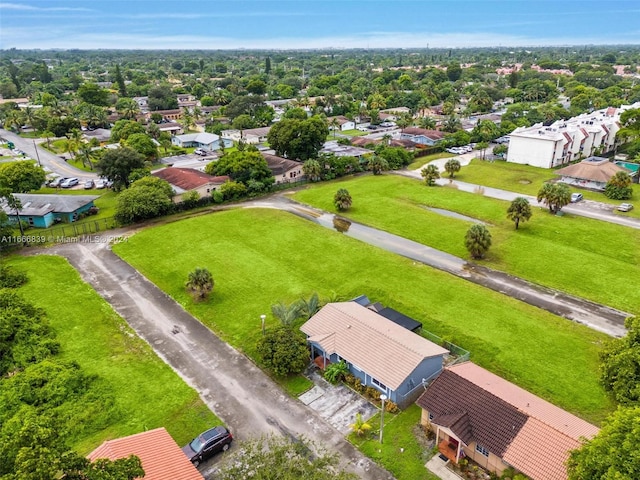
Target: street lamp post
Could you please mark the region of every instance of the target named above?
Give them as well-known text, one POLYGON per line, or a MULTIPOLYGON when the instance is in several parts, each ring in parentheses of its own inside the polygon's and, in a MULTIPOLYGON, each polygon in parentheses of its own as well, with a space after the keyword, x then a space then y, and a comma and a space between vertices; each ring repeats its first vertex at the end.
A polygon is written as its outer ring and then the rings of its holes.
POLYGON ((261 322, 261 326, 262 334, 264 337, 265 333, 265 323, 266 315, 262 314, 261 316, 260 314, 261 322))
POLYGON ((385 401, 387 400, 387 396, 385 394, 381 394, 380 396, 381 404, 381 416, 380 431, 379 440, 382 445, 383 442, 383 435, 384 423, 385 401))
POLYGON ((38 166, 41 166, 41 162, 39 156, 39 154, 36 143, 35 142, 35 138, 33 141, 34 149, 36 154, 38 166))

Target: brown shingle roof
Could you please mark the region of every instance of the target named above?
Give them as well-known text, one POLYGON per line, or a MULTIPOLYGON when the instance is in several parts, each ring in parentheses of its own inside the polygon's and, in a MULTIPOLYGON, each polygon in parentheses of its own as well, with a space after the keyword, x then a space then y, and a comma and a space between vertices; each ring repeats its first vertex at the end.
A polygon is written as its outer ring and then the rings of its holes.
POLYGON ((164 428, 160 428, 105 442, 87 456, 91 462, 101 458, 115 460, 133 455, 139 456, 142 466, 145 473, 144 480, 203 480, 202 476, 185 455, 177 444, 164 428))
POLYGON ((273 175, 280 175, 294 169, 302 169, 302 163, 274 155, 264 153, 262 154, 266 161, 268 166, 271 171, 273 175))
POLYGON ((376 313, 354 302, 328 303, 299 329, 309 336, 309 340, 318 344, 329 354, 337 353, 346 360, 355 365, 393 390, 397 389, 425 358, 447 355, 447 350, 404 328, 376 313))
POLYGON ((152 175, 165 180, 169 183, 183 190, 188 191, 210 184, 222 184, 230 180, 228 176, 213 176, 197 170, 188 168, 183 168, 169 167, 153 172, 152 175))
POLYGON ((447 367, 418 400, 417 404, 434 415, 433 423, 450 428, 464 443, 475 441, 533 479, 538 480, 565 480, 567 476, 565 464, 570 450, 579 447, 581 437, 590 438, 597 434, 598 428, 561 409, 469 361, 461 364, 447 367))
POLYGON ((444 138, 444 133, 440 131, 436 130, 432 130, 414 127, 409 127, 402 130, 402 133, 412 135, 423 135, 433 140, 439 140, 444 138))
POLYGON ((604 158, 594 157, 590 157, 580 162, 560 169, 555 172, 558 175, 575 178, 583 180, 587 180, 604 183, 608 182, 618 171, 627 171, 604 158))

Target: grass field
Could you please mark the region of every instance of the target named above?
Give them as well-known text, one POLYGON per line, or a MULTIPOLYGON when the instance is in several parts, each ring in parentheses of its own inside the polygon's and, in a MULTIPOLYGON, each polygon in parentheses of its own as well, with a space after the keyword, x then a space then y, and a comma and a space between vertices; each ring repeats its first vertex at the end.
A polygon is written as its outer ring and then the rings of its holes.
POLYGON ((84 455, 105 440, 164 426, 179 444, 185 443, 202 431, 221 422, 202 402, 195 391, 185 384, 127 325, 89 285, 83 282, 76 271, 63 258, 51 256, 13 257, 8 261, 11 265, 28 272, 29 280, 18 292, 36 305, 46 310, 48 319, 56 331, 62 347, 62 359, 78 362, 87 373, 98 375, 101 383, 114 394, 117 418, 113 418, 109 428, 87 438, 74 438, 74 447, 84 455))
MULTIPOLYGON (((553 170, 499 161, 495 162, 486 162, 475 158, 468 166, 462 167, 461 171, 456 174, 456 179, 462 181, 506 190, 536 196, 541 186, 544 182, 558 178, 553 170)), ((586 199, 618 206, 622 201, 609 199, 603 193, 570 187, 571 190, 582 193, 586 199)), ((634 191, 631 202, 640 202, 640 184, 631 184, 634 191)), ((623 214, 640 218, 640 207, 630 212, 623 214)))
POLYGON ((605 336, 502 295, 362 243, 283 212, 257 209, 226 211, 176 222, 145 230, 114 246, 114 250, 228 342, 256 359, 255 343, 260 336, 260 314, 267 314, 267 327, 277 324, 270 314, 270 306, 278 301, 291 302, 316 291, 324 298, 337 294, 346 299, 364 294, 423 322, 425 328, 471 351, 474 361, 567 409, 597 423, 613 408, 597 381, 598 352, 605 336), (215 289, 209 301, 195 304, 184 290, 185 278, 196 267, 207 267, 215 278, 215 289))
POLYGON ((640 276, 640 231, 608 223, 570 215, 559 217, 550 215, 546 209, 534 209, 533 217, 516 231, 513 223, 505 217, 509 203, 450 188, 436 187, 430 188, 418 181, 391 175, 378 176, 365 176, 338 182, 319 184, 295 193, 294 199, 333 212, 332 198, 337 188, 347 188, 353 199, 353 207, 343 216, 388 231, 464 258, 470 258, 463 244, 464 236, 472 222, 452 218, 430 211, 426 207, 437 207, 469 216, 489 224, 493 244, 482 264, 517 275, 536 283, 552 287, 636 314, 640 314, 640 290, 637 286, 637 280, 640 276))
POLYGON ((438 480, 437 476, 433 475, 425 466, 431 455, 431 451, 426 451, 416 438, 412 430, 418 425, 420 420, 421 410, 416 404, 397 415, 385 414, 384 421, 383 444, 379 444, 380 418, 379 413, 367 422, 373 427, 367 436, 359 437, 354 434, 349 434, 349 441, 355 445, 370 458, 383 465, 398 479, 415 480, 438 480))

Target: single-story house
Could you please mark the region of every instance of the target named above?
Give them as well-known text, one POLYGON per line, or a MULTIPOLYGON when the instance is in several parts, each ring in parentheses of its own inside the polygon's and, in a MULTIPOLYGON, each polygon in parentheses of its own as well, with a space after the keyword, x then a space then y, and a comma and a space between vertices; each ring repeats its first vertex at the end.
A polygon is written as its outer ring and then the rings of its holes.
POLYGON ((566 480, 567 474, 565 463, 570 451, 580 447, 582 437, 589 439, 598 433, 598 428, 490 372, 470 362, 447 366, 426 389, 416 403, 423 409, 421 423, 435 433, 439 452, 455 463, 466 457, 498 475, 510 466, 534 480, 566 480))
POLYGON ((146 110, 148 106, 148 96, 141 96, 137 97, 133 97, 133 99, 138 105, 141 110, 146 110))
POLYGON ((227 176, 213 176, 195 169, 185 168, 170 167, 154 171, 152 175, 168 182, 172 187, 176 195, 173 199, 176 202, 181 202, 183 194, 192 191, 196 191, 202 197, 209 196, 222 185, 231 179, 227 176))
MULTIPOLYGON (((67 195, 45 194, 21 194, 15 193, 14 197, 20 200, 22 207, 19 211, 19 217, 21 221, 25 221, 31 226, 39 228, 47 228, 56 222, 65 222, 70 223, 78 220, 79 216, 95 206, 94 201, 99 196, 87 195, 67 195)), ((5 201, 0 205, 11 221, 17 221, 15 210, 9 208, 5 201)))
POLYGON ((333 127, 333 123, 335 119, 337 127, 340 131, 352 130, 356 128, 355 121, 350 120, 343 116, 336 116, 334 117, 328 117, 327 120, 329 127, 332 131, 333 127))
POLYGON ((390 400, 402 407, 408 406, 422 390, 425 383, 441 371, 445 357, 449 351, 354 301, 337 303, 329 303, 299 328, 306 334, 310 345, 312 358, 321 360, 321 365, 343 361, 348 365, 349 372, 360 379, 363 384, 377 389, 390 400))
POLYGON ((606 184, 617 172, 622 171, 631 175, 632 172, 617 165, 602 157, 591 156, 578 163, 566 166, 554 172, 561 177, 558 181, 577 187, 604 191, 606 184))
POLYGON ((292 160, 275 155, 266 153, 262 153, 262 154, 266 161, 269 168, 274 176, 276 184, 299 181, 304 178, 304 173, 302 167, 302 162, 292 160))
POLYGON ((111 137, 111 130, 101 128, 97 128, 93 130, 86 130, 82 132, 82 136, 87 142, 93 139, 97 139, 101 144, 105 143, 109 141, 111 137))
POLYGON ((338 157, 352 156, 358 158, 374 153, 373 151, 363 148, 353 146, 338 144, 337 141, 329 141, 324 144, 323 148, 318 153, 334 154, 338 157))
POLYGON ((125 437, 107 441, 90 453, 87 458, 92 462, 101 459, 117 460, 134 455, 140 458, 141 465, 145 473, 144 480, 203 480, 203 477, 166 430, 163 427, 125 437))
POLYGON ((172 144, 176 145, 183 148, 194 147, 201 148, 205 150, 214 151, 220 149, 220 142, 223 141, 225 147, 233 147, 233 142, 226 139, 221 139, 218 135, 205 132, 195 133, 176 135, 172 137, 172 144))
POLYGON ((182 110, 178 108, 178 109, 163 110, 149 111, 146 115, 147 120, 151 120, 151 115, 156 114, 160 114, 164 120, 169 120, 173 121, 178 120, 182 117, 182 110))
POLYGON ((267 126, 268 127, 262 127, 242 130, 232 129, 222 130, 221 133, 222 138, 237 142, 242 141, 247 144, 255 144, 262 143, 267 141, 267 137, 271 127, 267 126))
POLYGON ((183 127, 179 123, 173 122, 165 122, 157 125, 160 132, 168 132, 171 136, 182 134, 183 132, 183 127))
POLYGON ((416 144, 428 145, 430 146, 434 145, 438 142, 444 138, 444 133, 440 131, 436 130, 432 130, 414 127, 410 127, 404 129, 401 134, 401 139, 406 139, 411 141, 416 144))
POLYGON ((403 114, 411 114, 411 110, 407 107, 394 107, 392 108, 391 108, 380 110, 380 113, 391 114, 393 114, 397 116, 403 114))

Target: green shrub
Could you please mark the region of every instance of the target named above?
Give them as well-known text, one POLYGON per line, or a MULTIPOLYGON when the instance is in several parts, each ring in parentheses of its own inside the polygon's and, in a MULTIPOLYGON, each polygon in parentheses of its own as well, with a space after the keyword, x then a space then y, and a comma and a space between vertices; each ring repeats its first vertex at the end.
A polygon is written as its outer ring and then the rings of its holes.
POLYGON ((324 378, 331 383, 335 384, 339 381, 344 378, 345 374, 349 372, 347 364, 343 361, 342 361, 338 363, 333 363, 327 366, 324 373, 324 378))
POLYGON ((10 267, 2 265, 0 268, 0 288, 17 288, 27 282, 28 278, 26 273, 22 271, 15 270, 10 267))

